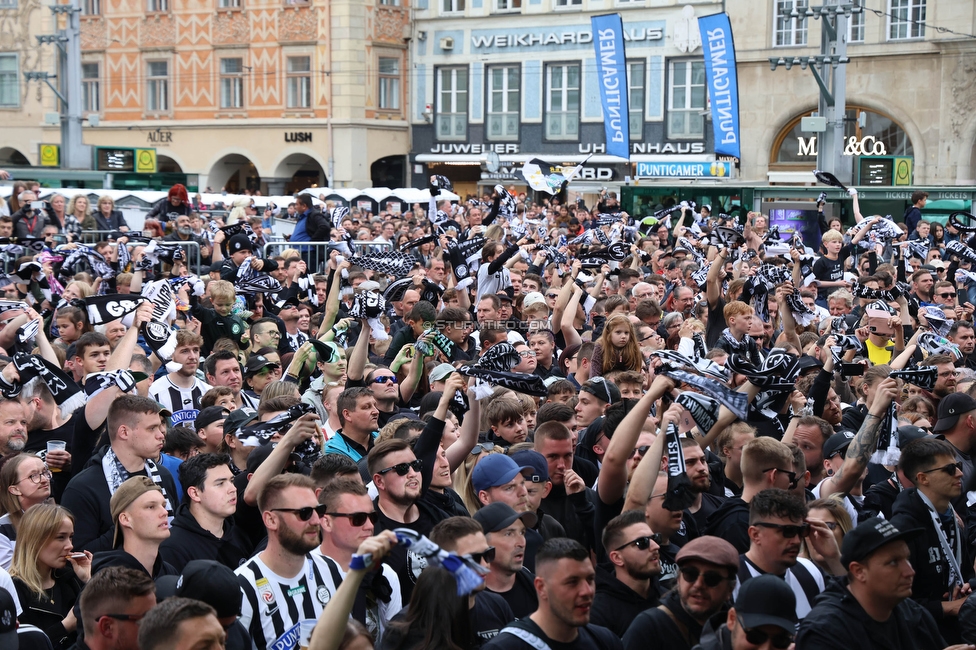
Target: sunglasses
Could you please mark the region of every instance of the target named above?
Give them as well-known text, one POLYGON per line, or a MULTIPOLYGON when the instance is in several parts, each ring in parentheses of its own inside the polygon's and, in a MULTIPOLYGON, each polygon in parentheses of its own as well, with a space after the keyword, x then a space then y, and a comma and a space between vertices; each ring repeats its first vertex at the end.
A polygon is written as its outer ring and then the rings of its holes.
POLYGON ((744 629, 745 636, 748 643, 757 646, 761 646, 769 640, 773 647, 779 650, 783 650, 790 647, 793 642, 793 636, 785 632, 772 635, 764 631, 757 629, 744 629))
POLYGON ((484 452, 489 452, 494 449, 495 446, 493 442, 485 442, 483 443, 477 443, 473 448, 470 453, 473 455, 478 455, 484 452))
POLYGON ((922 470, 921 473, 930 473, 940 471, 944 472, 951 477, 955 477, 957 472, 962 472, 963 468, 963 462, 958 462, 927 470, 922 470))
POLYGON ((558 294, 556 293, 549 293, 545 296, 548 298, 552 298, 553 299, 558 298, 558 294))
POLYGON ((798 525, 785 525, 768 522, 757 522, 751 525, 765 528, 778 530, 785 539, 791 539, 798 536, 803 537, 807 535, 809 528, 809 524, 805 523, 798 525))
POLYGON ((367 520, 374 524, 377 522, 378 514, 375 510, 370 512, 364 512, 348 513, 336 512, 326 513, 330 516, 337 517, 345 517, 349 519, 352 526, 357 527, 363 526, 367 520))
POLYGON ((384 384, 389 383, 398 384, 398 379, 394 376, 381 376, 373 379, 372 383, 377 384, 384 384))
POLYGON ((647 550, 649 547, 652 541, 659 546, 662 544, 663 540, 659 534, 653 534, 649 536, 643 536, 622 545, 613 551, 619 551, 632 545, 641 550, 647 550))
POLYGON ((275 508, 271 511, 278 512, 288 512, 294 514, 302 521, 309 521, 313 513, 317 514, 320 517, 324 516, 327 510, 326 505, 320 505, 313 507, 309 506, 300 508, 275 508))
POLYGON ((792 471, 784 470, 777 468, 768 468, 761 473, 765 473, 771 471, 777 471, 783 473, 787 475, 789 480, 789 489, 791 490, 796 488, 798 484, 798 478, 796 473, 792 471))
POLYGON ((645 456, 651 445, 644 445, 635 448, 633 456, 635 454, 639 455, 642 459, 645 456))
POLYGON ((405 476, 412 469, 418 473, 422 471, 423 463, 421 459, 417 459, 413 461, 397 464, 379 471, 378 474, 383 475, 392 471, 396 472, 397 476, 405 476))
POLYGON ((495 547, 489 546, 484 551, 465 555, 464 557, 470 559, 476 563, 479 564, 483 562, 490 564, 495 559, 496 553, 495 547))
POLYGON ((728 576, 718 571, 708 571, 702 572, 697 567, 689 566, 679 568, 680 575, 690 584, 694 584, 698 579, 701 576, 706 587, 713 588, 725 581, 730 580, 728 576))
POLYGON ((957 294, 955 293, 941 293, 940 292, 939 297, 944 298, 956 298, 957 294))

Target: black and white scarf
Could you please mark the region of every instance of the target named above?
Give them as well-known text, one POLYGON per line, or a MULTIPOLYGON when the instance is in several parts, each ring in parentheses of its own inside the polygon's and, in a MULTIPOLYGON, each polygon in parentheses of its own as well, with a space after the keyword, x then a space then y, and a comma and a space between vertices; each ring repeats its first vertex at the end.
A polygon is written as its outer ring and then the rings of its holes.
POLYGON ((94 274, 103 279, 108 279, 115 276, 115 272, 107 262, 104 257, 93 249, 82 245, 78 245, 65 260, 62 264, 60 274, 64 277, 71 277, 80 270, 77 267, 78 263, 83 260, 87 262, 94 274))
POLYGON ((927 241, 917 240, 909 240, 907 243, 907 248, 910 254, 906 255, 907 258, 916 257, 924 261, 926 260, 930 248, 927 241))
MULTIPOLYGON (((292 424, 306 414, 315 412, 314 406, 301 402, 282 413, 264 422, 257 423, 237 430, 234 435, 246 446, 257 446, 269 444, 273 436, 288 429, 292 424)), ((299 455, 304 462, 310 465, 321 455, 321 448, 316 444, 315 440, 310 438, 297 446, 294 451, 299 455)))
POLYGON ((686 467, 680 435, 676 423, 669 422, 666 434, 666 445, 668 469, 668 476, 667 491, 663 497, 662 506, 666 510, 677 512, 684 510, 693 504, 697 496, 692 487, 691 481, 686 472, 686 467))
POLYGON ((354 318, 366 318, 371 330, 373 338, 379 342, 389 338, 384 326, 378 319, 383 315, 386 305, 383 295, 370 291, 363 291, 354 296, 352 307, 349 311, 349 315, 354 318))
POLYGON ((932 332, 922 332, 918 337, 916 341, 918 347, 926 358, 933 355, 949 354, 956 360, 962 358, 962 354, 959 348, 959 346, 932 332))
POLYGON ((730 354, 737 353, 746 356, 750 353, 752 339, 748 334, 744 335, 741 341, 736 339, 731 333, 729 327, 722 331, 722 337, 729 349, 728 351, 730 354))
POLYGON ((170 324, 176 318, 176 308, 172 289, 168 281, 164 279, 144 284, 142 291, 142 296, 152 302, 154 306, 153 310, 152 319, 170 324))
POLYGON ((889 377, 899 379, 916 386, 924 390, 930 391, 934 388, 938 378, 938 368, 934 366, 919 367, 917 366, 900 370, 894 370, 890 372, 889 377))
POLYGON ((713 398, 697 393, 689 391, 685 391, 678 395, 675 402, 689 411, 692 418, 702 433, 707 434, 714 426, 718 419, 720 403, 713 398))
POLYGON ((110 294, 108 295, 94 295, 84 299, 89 322, 93 325, 101 325, 122 318, 127 315, 135 312, 138 308, 147 298, 138 295, 126 294, 110 294))
POLYGON ((131 260, 131 255, 126 243, 118 242, 118 261, 117 263, 120 274, 128 271, 131 260))
POLYGON ((414 256, 398 251, 376 253, 366 253, 362 255, 350 257, 348 261, 352 264, 370 270, 393 276, 404 276, 409 274, 417 260, 414 256))
POLYGON ((870 300, 881 300, 887 302, 892 302, 902 295, 900 290, 896 287, 892 290, 879 290, 870 288, 855 281, 851 287, 851 292, 855 297, 870 300))
POLYGON ((499 198, 499 207, 498 216, 504 218, 511 220, 515 217, 517 204, 515 197, 502 185, 499 184, 494 186, 494 190, 499 198))
POLYGON ((798 291, 795 291, 786 298, 787 305, 797 324, 803 327, 808 326, 816 320, 817 314, 804 303, 798 291))
POLYGON ((243 280, 235 280, 234 285, 237 292, 246 295, 251 295, 259 293, 266 294, 274 294, 281 290, 281 285, 276 279, 266 274, 258 274, 243 280))
POLYGON ((401 252, 416 248, 428 243, 438 242, 438 236, 435 234, 431 234, 406 242, 399 246, 397 250, 401 252))
POLYGON ((818 182, 847 191, 849 189, 838 179, 832 173, 820 170, 813 170, 813 173, 818 182))
POLYGON ((665 368, 662 374, 674 380, 688 384, 696 388, 706 395, 713 398, 727 408, 741 420, 747 420, 749 407, 748 396, 744 393, 734 391, 716 380, 697 375, 687 371, 669 368, 665 368))
POLYGON ((165 323, 155 320, 151 320, 143 325, 141 329, 144 340, 155 355, 165 363, 170 361, 176 348, 176 336, 177 330, 173 329, 165 323))
MULTIPOLYGON (((123 482, 132 477, 119 460, 113 449, 109 447, 101 462, 104 476, 109 489, 110 495, 114 495, 123 482)), ((171 499, 162 480, 156 463, 149 459, 145 459, 145 471, 156 486, 160 488, 164 497, 168 517, 171 522, 175 514, 171 499)))
POLYGON ((947 255, 951 255, 956 257, 961 261, 968 262, 976 264, 976 251, 962 243, 958 241, 951 241, 946 244, 946 251, 947 255))
POLYGON ((930 305, 925 307, 920 308, 919 313, 924 316, 931 329, 941 337, 947 337, 954 322, 954 320, 947 318, 943 310, 939 307, 930 305))
POLYGON ((898 403, 893 400, 882 419, 879 428, 879 433, 877 446, 871 457, 870 462, 883 465, 894 466, 898 464, 900 457, 899 439, 897 431, 898 426, 897 415, 898 403))
MULTIPOLYGON (((92 373, 85 378, 84 391, 86 396, 89 400, 112 386, 117 386, 124 394, 135 390, 137 381, 132 372, 126 369, 119 369, 121 370, 92 373)), ((141 378, 145 378, 145 375, 140 374, 141 378)))
POLYGON ((852 238, 862 230, 870 225, 872 235, 879 241, 888 241, 896 239, 904 234, 902 230, 891 220, 890 217, 881 218, 872 224, 872 219, 867 218, 856 224, 848 230, 847 234, 852 238))
POLYGON ((17 397, 20 393, 23 385, 35 378, 40 378, 51 393, 54 400, 58 406, 62 417, 66 418, 78 408, 84 405, 86 400, 83 392, 70 376, 59 367, 40 356, 31 355, 26 353, 15 353, 10 361, 18 372, 19 380, 11 383, 0 375, 0 394, 9 399, 17 397))

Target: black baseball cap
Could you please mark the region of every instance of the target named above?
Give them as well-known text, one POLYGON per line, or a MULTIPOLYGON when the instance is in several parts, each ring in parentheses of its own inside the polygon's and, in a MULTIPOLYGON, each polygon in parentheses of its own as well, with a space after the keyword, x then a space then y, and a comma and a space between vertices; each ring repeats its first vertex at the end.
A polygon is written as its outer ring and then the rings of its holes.
POLYGON ((942 398, 939 403, 937 418, 937 422, 931 432, 938 433, 951 429, 957 424, 959 417, 976 409, 976 399, 965 393, 954 392, 942 398))
POLYGON ((521 519, 528 529, 532 527, 538 522, 536 513, 529 511, 518 513, 510 505, 500 502, 494 502, 484 507, 474 514, 473 518, 481 524, 485 534, 501 531, 511 525, 516 519, 521 519))
POLYGON ((902 539, 907 540, 924 533, 924 529, 918 528, 902 531, 893 526, 889 521, 878 517, 874 517, 862 522, 852 530, 845 535, 841 548, 841 563, 845 568, 849 568, 850 563, 864 560, 884 545, 902 539))
POLYGON ((854 432, 844 430, 834 434, 824 443, 822 452, 824 459, 831 459, 835 454, 844 453, 851 443, 854 437, 854 432))
POLYGON ((247 235, 243 233, 238 233, 231 237, 228 244, 228 249, 231 254, 244 250, 253 251, 253 246, 247 235))
POLYGON ((269 360, 264 355, 252 354, 247 360, 244 370, 244 377, 250 377, 266 367, 280 367, 279 363, 269 360))
POLYGON ((234 435, 238 429, 243 427, 257 419, 258 415, 256 409, 245 407, 233 411, 224 419, 224 433, 234 435))
POLYGON ((215 422, 226 419, 230 412, 227 408, 221 406, 213 405, 200 410, 194 422, 194 427, 197 431, 215 422))
POLYGON ((181 574, 177 579, 173 595, 202 601, 215 609, 218 618, 241 616, 242 594, 238 580, 231 569, 215 561, 209 560, 192 560, 186 564, 181 574))
POLYGON ((742 621, 742 626, 746 629, 751 629, 766 625, 773 625, 793 635, 798 621, 796 613, 796 599, 792 589, 781 577, 765 574, 750 579, 742 583, 734 603, 736 618, 742 621))
POLYGON ((0 587, 0 647, 9 648, 18 648, 17 623, 17 614, 16 607, 13 596, 8 590, 0 587))
POLYGON ((531 467, 533 473, 522 472, 527 482, 538 483, 544 483, 549 481, 548 463, 542 454, 532 449, 526 449, 509 454, 510 458, 519 466, 523 468, 531 467))
POLYGON ((604 402, 610 404, 614 404, 621 401, 621 395, 617 386, 602 377, 596 377, 589 380, 582 385, 580 389, 581 392, 587 392, 604 402))

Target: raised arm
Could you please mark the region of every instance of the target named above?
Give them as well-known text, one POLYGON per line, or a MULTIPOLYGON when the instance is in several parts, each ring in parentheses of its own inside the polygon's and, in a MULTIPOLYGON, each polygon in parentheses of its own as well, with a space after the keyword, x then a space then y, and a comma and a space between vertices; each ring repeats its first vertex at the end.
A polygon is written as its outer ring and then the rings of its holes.
POLYGON ((356 343, 351 354, 349 355, 347 365, 347 379, 351 381, 359 381, 363 379, 365 365, 368 358, 368 353, 370 330, 369 324, 366 319, 360 319, 361 325, 361 331, 356 343))
MULTIPOLYGON (((448 459, 452 472, 462 464, 477 443, 479 433, 480 417, 480 402, 476 399, 473 389, 468 388, 468 384, 473 385, 475 380, 472 378, 466 382, 462 375, 461 391, 467 390, 469 409, 464 417, 460 427, 458 440, 449 447, 446 451, 448 459)), ((453 374, 448 377, 445 387, 445 391, 451 390, 453 374)))
POLYGON ((623 511, 634 509, 639 509, 643 511, 652 495, 654 486, 660 473, 666 442, 668 425, 672 422, 677 422, 681 414, 682 407, 674 403, 663 415, 660 428, 654 442, 634 472, 629 485, 623 511))
POLYGON ((825 498, 834 494, 845 494, 849 492, 863 473, 876 446, 880 432, 880 425, 891 403, 898 391, 897 379, 887 378, 879 384, 874 400, 864 421, 848 448, 842 468, 833 476, 826 478, 821 485, 821 497, 825 498))
POLYGON ((728 254, 728 249, 723 247, 717 251, 706 276, 706 299, 709 306, 713 308, 717 305, 721 294, 721 286, 722 272, 725 265, 728 254))
POLYGON ((317 428, 318 415, 314 413, 307 413, 294 422, 264 462, 260 464, 251 477, 248 483, 243 496, 245 503, 250 506, 256 506, 258 496, 270 480, 283 472, 289 461, 290 455, 299 445, 312 438, 321 430, 317 428))
POLYGON ((651 407, 658 398, 674 389, 674 383, 671 379, 659 375, 654 380, 651 387, 627 414, 617 427, 607 447, 600 471, 600 479, 596 489, 599 497, 604 504, 614 504, 624 495, 627 481, 627 462, 632 456, 651 407))

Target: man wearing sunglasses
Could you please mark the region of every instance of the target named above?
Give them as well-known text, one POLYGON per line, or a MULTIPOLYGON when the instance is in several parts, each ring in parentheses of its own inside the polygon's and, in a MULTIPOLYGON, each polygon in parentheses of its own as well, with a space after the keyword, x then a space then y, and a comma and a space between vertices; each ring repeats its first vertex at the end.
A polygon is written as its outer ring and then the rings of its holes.
POLYGON ((891 522, 897 529, 904 531, 920 529, 924 532, 908 542, 911 565, 915 572, 912 588, 912 598, 932 613, 944 638, 950 643, 960 643, 959 610, 971 590, 967 581, 973 578, 973 561, 965 530, 957 521, 959 516, 950 502, 962 493, 962 464, 956 460, 955 447, 943 440, 923 438, 912 442, 902 449, 899 466, 916 487, 900 492, 894 503, 891 522))
POLYGON ((825 576, 813 561, 798 557, 804 540, 814 550, 822 555, 834 575, 842 575, 844 571, 840 563, 840 551, 831 530, 821 520, 808 520, 806 503, 786 490, 770 489, 759 492, 750 504, 750 526, 748 531, 751 542, 749 550, 741 557, 736 592, 758 576, 768 574, 779 577, 791 588, 796 605, 796 617, 801 620, 808 614, 816 598, 825 588, 825 576))
POLYGON ((283 645, 303 621, 318 619, 327 603, 331 600, 341 582, 339 568, 336 563, 312 552, 321 542, 320 519, 327 509, 318 503, 315 493, 315 482, 301 474, 287 473, 276 476, 268 481, 258 498, 258 504, 268 535, 267 548, 235 570, 244 596, 240 621, 247 629, 257 650, 283 645))
MULTIPOLYGON (((353 556, 365 540, 373 536, 377 513, 365 487, 359 480, 345 478, 333 481, 324 487, 318 497, 319 503, 326 507, 326 514, 320 518, 322 533, 322 544, 311 553, 327 558, 337 565, 343 578, 353 556)), ((352 612, 353 617, 365 625, 374 638, 379 638, 389 622, 402 608, 399 579, 391 565, 382 563, 370 571, 359 590, 352 612)))
MULTIPOLYGON (((438 523, 431 532, 430 539, 444 550, 462 557, 468 557, 481 566, 488 568, 495 558, 496 549, 489 545, 480 523, 471 517, 455 516, 438 523)), ((515 620, 515 615, 505 599, 481 585, 469 598, 470 617, 473 631, 484 642, 491 640, 508 624, 515 620)))
POLYGON ((613 518, 604 529, 602 541, 612 567, 612 572, 598 566, 596 570, 596 591, 591 612, 591 622, 606 627, 622 638, 628 627, 641 612, 657 606, 659 601, 657 579, 661 571, 659 555, 659 537, 653 534, 642 510, 630 510, 613 518))
MULTIPOLYGON (((878 518, 870 518, 845 535, 842 545, 842 561, 848 573, 842 580, 832 581, 811 612, 799 625, 796 641, 797 647, 803 650, 836 650, 840 648, 856 648, 860 650, 941 650, 949 645, 941 636, 936 621, 925 607, 911 599, 915 569, 910 560, 910 544, 915 543, 922 531, 897 527, 891 522, 878 518)), ((973 647, 965 645, 950 646, 955 650, 973 647)))
POLYGON ((653 639, 654 647, 672 650, 689 650, 699 643, 703 628, 712 616, 724 610, 731 597, 736 574, 739 568, 739 556, 734 547, 720 538, 705 535, 686 544, 677 555, 679 575, 676 587, 663 598, 661 606, 647 610, 636 617, 623 638, 624 650, 644 650, 653 639))
POLYGON ((704 650, 751 650, 773 648, 779 650, 785 650, 791 646, 797 621, 795 613, 794 593, 780 580, 773 576, 761 576, 750 581, 740 589, 733 608, 729 610, 725 623, 718 628, 703 635, 699 649, 704 650))

